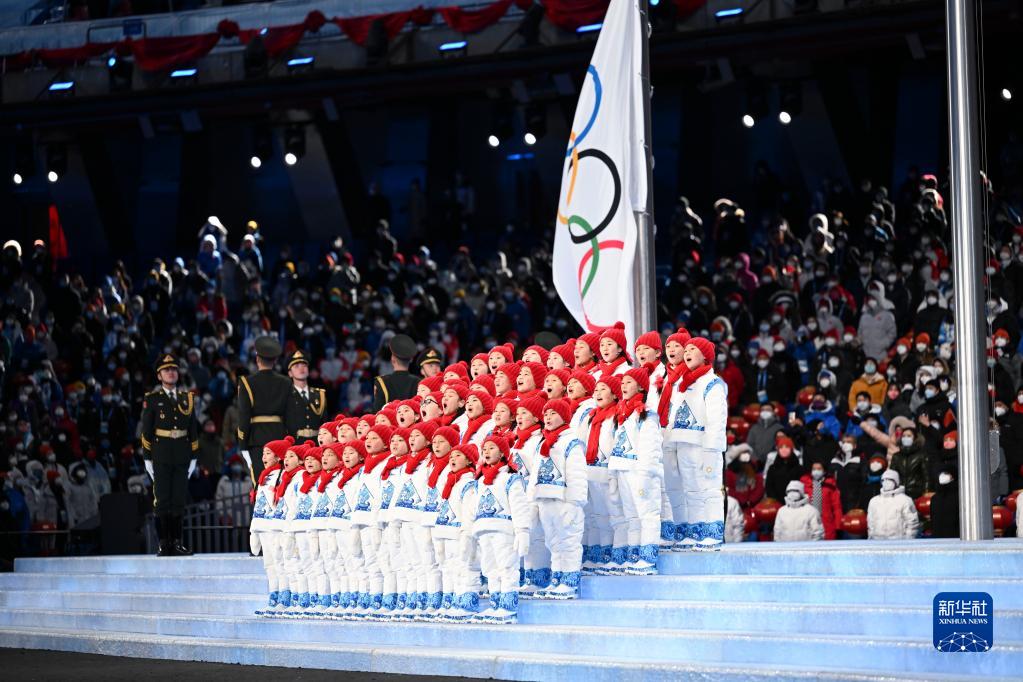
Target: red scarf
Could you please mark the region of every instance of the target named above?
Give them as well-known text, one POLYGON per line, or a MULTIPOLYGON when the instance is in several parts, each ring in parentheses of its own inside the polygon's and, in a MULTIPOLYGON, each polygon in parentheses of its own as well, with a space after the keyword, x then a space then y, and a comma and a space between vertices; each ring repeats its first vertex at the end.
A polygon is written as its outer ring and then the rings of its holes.
POLYGON ((341 489, 361 470, 362 464, 358 464, 350 468, 345 467, 342 470, 341 476, 338 481, 337 487, 341 489))
POLYGON ((638 393, 627 400, 620 401, 617 408, 616 419, 617 424, 622 424, 633 414, 642 413, 645 409, 645 400, 643 394, 638 393))
POLYGON ((564 424, 552 431, 544 430, 543 435, 543 442, 540 448, 540 454, 549 458, 551 449, 562 433, 571 428, 566 424, 564 424))
POLYGON ((363 466, 363 471, 368 474, 381 462, 388 458, 391 454, 386 450, 376 455, 369 455, 365 460, 363 466))
POLYGON ((679 387, 679 392, 684 392, 701 377, 710 372, 713 367, 709 364, 705 364, 685 374, 679 387))
POLYGON ((514 449, 521 449, 532 435, 541 428, 541 424, 538 421, 537 423, 525 429, 520 429, 516 430, 516 440, 513 446, 514 449))
POLYGON ((336 467, 333 469, 323 469, 319 475, 319 479, 318 492, 323 493, 325 492, 326 488, 333 476, 340 472, 340 468, 336 467))
POLYGON ((661 391, 657 411, 660 418, 660 423, 662 427, 667 427, 669 418, 670 406, 671 397, 674 389, 674 385, 679 379, 684 377, 687 371, 687 367, 684 362, 674 367, 668 365, 666 371, 666 375, 661 379, 659 388, 661 391))
POLYGON ((576 364, 575 369, 581 370, 588 373, 598 366, 596 362, 592 359, 587 362, 580 365, 576 364))
POLYGON ((591 465, 598 461, 599 449, 599 437, 601 425, 606 419, 615 415, 617 408, 616 404, 612 404, 604 408, 596 408, 591 415, 591 420, 586 452, 587 463, 591 465))
POLYGON ((506 439, 513 438, 515 434, 508 426, 504 426, 500 427, 495 427, 490 436, 500 436, 506 438, 506 439))
POLYGON ((583 402, 589 398, 586 397, 578 399, 569 399, 570 407, 572 415, 574 416, 583 402))
POLYGON ((484 414, 469 420, 467 429, 460 442, 463 444, 468 443, 470 439, 491 416, 484 414))
POLYGON ((297 473, 302 470, 301 468, 296 466, 295 468, 289 471, 283 471, 279 480, 278 484, 275 489, 275 504, 279 502, 284 495, 288 485, 297 473))
POLYGON ((501 461, 493 465, 484 465, 481 467, 479 477, 481 476, 485 485, 492 485, 498 475, 505 466, 505 462, 501 461))
POLYGON ((427 447, 415 453, 408 455, 406 460, 405 473, 409 475, 413 474, 418 468, 421 463, 427 458, 431 451, 429 447, 427 447))
POLYGON ((393 470, 405 464, 409 456, 407 453, 399 457, 392 456, 387 462, 381 475, 381 480, 387 480, 392 470, 393 470))
POLYGON ((451 425, 458 415, 451 414, 453 415, 442 414, 438 419, 440 426, 447 426, 451 425))
POLYGON ((260 475, 258 481, 257 486, 263 486, 270 473, 281 470, 282 465, 279 463, 263 470, 260 475))
POLYGON ((609 363, 605 362, 598 363, 598 369, 600 369, 602 378, 603 377, 611 376, 616 368, 626 362, 624 354, 609 363))
POLYGON ((439 457, 435 456, 430 458, 429 462, 430 470, 428 478, 428 484, 429 488, 436 488, 440 475, 449 460, 449 455, 439 457))
POLYGON ((299 491, 303 494, 308 493, 312 488, 316 484, 319 482, 320 472, 310 474, 309 472, 303 471, 302 484, 299 491))
POLYGON ((441 495, 443 499, 448 500, 455 484, 462 476, 473 473, 472 466, 467 466, 460 470, 456 471, 451 471, 448 473, 445 485, 441 495))

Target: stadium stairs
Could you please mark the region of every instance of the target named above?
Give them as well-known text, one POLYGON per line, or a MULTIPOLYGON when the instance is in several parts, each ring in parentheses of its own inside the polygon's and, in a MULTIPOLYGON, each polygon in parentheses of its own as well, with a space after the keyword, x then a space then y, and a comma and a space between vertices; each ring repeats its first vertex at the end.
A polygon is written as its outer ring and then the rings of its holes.
POLYGON ((1020 679, 1023 674, 1023 541, 1007 539, 973 544, 939 540, 729 545, 717 553, 663 554, 659 560, 660 576, 583 577, 580 600, 569 602, 521 601, 517 626, 264 619, 252 614, 265 603, 265 580, 259 559, 236 554, 172 558, 120 556, 16 560, 14 573, 0 574, 0 646, 139 657, 359 671, 526 680, 738 680, 746 681, 790 679, 885 680, 1020 679), (932 645, 932 600, 940 592, 988 592, 995 605, 993 649, 984 653, 941 653, 932 645))

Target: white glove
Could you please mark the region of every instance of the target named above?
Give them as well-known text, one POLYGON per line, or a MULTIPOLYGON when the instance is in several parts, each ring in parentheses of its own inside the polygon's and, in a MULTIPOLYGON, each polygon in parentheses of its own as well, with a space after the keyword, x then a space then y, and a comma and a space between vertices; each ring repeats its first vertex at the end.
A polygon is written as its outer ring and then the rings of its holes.
POLYGON ((469 535, 465 535, 461 538, 460 543, 459 550, 462 561, 466 562, 470 562, 472 558, 472 546, 473 540, 469 535))
POLYGON ((261 548, 261 543, 259 533, 250 532, 250 551, 253 556, 259 556, 261 548))
POLYGON ((153 465, 151 460, 144 460, 145 469, 151 480, 155 482, 154 470, 153 465))
POLYGON ((190 462, 188 472, 188 478, 191 478, 196 468, 197 460, 193 458, 190 462))
POLYGON ((251 458, 248 450, 241 450, 240 452, 242 456, 250 470, 252 470, 253 466, 251 458))
POLYGON ((530 537, 528 532, 517 532, 515 535, 513 547, 515 552, 518 557, 524 557, 528 554, 530 543, 530 537))

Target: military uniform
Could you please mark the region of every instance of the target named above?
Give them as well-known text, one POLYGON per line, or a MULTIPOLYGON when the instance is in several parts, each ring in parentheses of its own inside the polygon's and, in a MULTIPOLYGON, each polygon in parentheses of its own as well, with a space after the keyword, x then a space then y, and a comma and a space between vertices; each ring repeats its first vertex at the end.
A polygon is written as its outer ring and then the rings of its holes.
MULTIPOLYGON (((307 439, 316 440, 320 424, 324 421, 323 417, 326 406, 326 393, 324 389, 320 388, 307 387, 305 394, 296 386, 292 385, 286 409, 285 424, 288 434, 293 435, 297 443, 307 439)), ((299 363, 309 363, 303 352, 299 350, 294 353, 288 363, 288 369, 299 363)))
MULTIPOLYGON (((406 400, 416 395, 420 378, 405 370, 397 370, 388 375, 376 377, 373 384, 374 398, 373 412, 377 412, 387 403, 394 400, 406 400)), ((399 333, 393 337, 389 345, 392 355, 405 363, 410 363, 416 352, 415 342, 409 337, 399 333)))
POLYGON ((435 349, 431 347, 427 347, 418 355, 414 364, 418 371, 421 377, 425 377, 426 373, 423 368, 428 365, 441 365, 442 361, 440 353, 435 349))
MULTIPOLYGON (((198 453, 198 425, 194 410, 194 395, 184 390, 169 391, 161 386, 145 395, 141 417, 141 437, 144 459, 151 463, 154 488, 154 510, 159 522, 161 545, 161 555, 190 554, 181 543, 181 523, 186 501, 189 466, 198 453)), ((166 369, 178 369, 177 361, 170 355, 163 355, 157 365, 157 372, 166 369)))
MULTIPOLYGON (((292 390, 290 379, 269 368, 240 378, 238 390, 238 448, 249 451, 254 485, 262 469, 262 451, 267 442, 283 439, 287 435, 285 417, 292 390)), ((280 355, 280 344, 270 337, 260 337, 256 342, 256 354, 265 359, 272 360, 280 355)))

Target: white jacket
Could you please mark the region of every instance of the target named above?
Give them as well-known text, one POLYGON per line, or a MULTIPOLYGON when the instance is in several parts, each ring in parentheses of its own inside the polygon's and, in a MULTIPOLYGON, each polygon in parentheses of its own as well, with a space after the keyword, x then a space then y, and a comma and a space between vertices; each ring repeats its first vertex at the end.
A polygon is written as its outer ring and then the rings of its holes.
POLYGON ((576 438, 572 430, 569 429, 562 433, 552 447, 548 457, 541 455, 537 447, 537 462, 530 474, 527 490, 530 500, 554 499, 573 503, 581 506, 585 504, 588 496, 587 467, 584 443, 576 438))
POLYGON ((279 469, 267 474, 263 484, 257 486, 252 518, 249 531, 280 530, 274 522, 275 502, 275 494, 274 490, 279 481, 283 470, 279 469))
MULTIPOLYGON (((623 361, 612 371, 611 376, 618 376, 623 375, 633 367, 627 361, 623 361)), ((600 381, 604 373, 599 369, 600 363, 598 363, 596 368, 591 373, 597 381, 600 381)))
POLYGON ((528 481, 531 477, 531 472, 534 470, 538 456, 538 450, 542 440, 542 423, 539 428, 531 434, 524 444, 522 448, 515 448, 513 443, 510 449, 511 459, 519 473, 528 481))
POLYGON ((684 393, 674 389, 670 402, 668 442, 677 443, 687 443, 700 446, 706 449, 722 452, 727 448, 726 427, 728 414, 727 399, 727 384, 712 371, 698 378, 684 393))
POLYGON ((656 367, 649 377, 649 387, 646 399, 646 405, 648 409, 656 413, 658 408, 660 396, 660 391, 656 388, 662 378, 666 376, 666 365, 662 362, 658 362, 656 367))
POLYGON ((727 512, 725 522, 725 539, 726 543, 739 543, 744 541, 746 535, 745 530, 745 516, 738 501, 733 497, 729 495, 727 498, 727 512))
MULTIPOLYGON (((469 443, 481 449, 484 441, 494 429, 494 422, 492 418, 488 418, 469 439, 469 443)), ((460 432, 464 435, 465 431, 460 432)))
POLYGON ((1020 500, 1021 494, 1017 498, 1016 518, 1015 519, 1017 531, 1017 537, 1023 538, 1023 500, 1020 500))
POLYGON ((624 423, 614 429, 613 437, 614 443, 608 458, 608 470, 633 470, 651 473, 662 471, 662 433, 657 412, 646 409, 641 422, 639 414, 634 413, 628 417, 624 423))
POLYGON ((572 416, 570 421, 570 425, 575 432, 577 437, 585 443, 589 433, 588 422, 588 416, 596 407, 596 401, 592 398, 586 398, 580 404, 572 416))
MULTIPOLYGON (((402 465, 391 470, 386 479, 381 478, 380 484, 381 488, 381 504, 378 514, 378 522, 385 525, 395 518, 395 504, 398 494, 403 487, 407 477, 404 472, 405 466, 402 465)), ((385 467, 390 460, 390 457, 385 463, 385 467)), ((381 476, 383 471, 381 467, 381 476)))
POLYGON ((913 501, 905 492, 904 486, 900 486, 892 491, 882 491, 871 499, 868 505, 868 539, 912 539, 916 537, 919 526, 919 517, 913 501))
POLYGON ((273 520, 281 522, 280 530, 295 532, 307 530, 307 522, 311 517, 315 501, 314 496, 316 490, 315 486, 306 493, 301 493, 300 489, 303 483, 304 471, 298 471, 290 481, 282 497, 276 505, 273 520))
POLYGON ((335 469, 323 492, 319 493, 319 483, 315 488, 317 493, 316 502, 308 528, 312 530, 325 530, 332 527, 330 521, 336 499, 341 492, 337 485, 341 471, 340 467, 335 469))
POLYGON ((369 526, 378 523, 382 499, 381 481, 380 476, 387 458, 385 458, 376 464, 372 471, 366 471, 365 466, 351 481, 357 481, 356 494, 351 519, 352 526, 369 526))
POLYGON ((824 530, 820 514, 814 506, 809 503, 809 498, 804 496, 797 502, 786 501, 785 505, 778 510, 774 525, 773 538, 777 542, 794 541, 823 540, 824 530))
MULTIPOLYGON (((432 530, 433 538, 457 540, 461 536, 466 516, 471 512, 465 505, 466 492, 475 482, 472 473, 460 477, 453 487, 449 499, 440 499, 436 521, 432 530)), ((445 475, 445 481, 438 484, 442 493, 447 480, 445 475)))
POLYGON ((474 481, 465 492, 465 509, 469 512, 463 519, 464 531, 476 536, 490 532, 499 532, 508 534, 528 532, 532 515, 526 492, 526 481, 518 474, 509 472, 506 467, 495 477, 492 485, 486 485, 482 477, 474 481))
MULTIPOLYGON (((430 463, 434 456, 429 455, 411 475, 402 475, 400 489, 396 490, 396 497, 391 505, 390 518, 418 524, 424 527, 431 527, 435 524, 440 500, 440 490, 436 487, 429 487, 430 463)), ((437 478, 437 486, 442 486, 449 466, 446 465, 437 478)))

